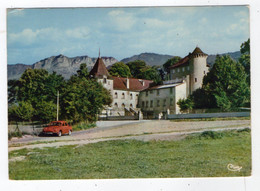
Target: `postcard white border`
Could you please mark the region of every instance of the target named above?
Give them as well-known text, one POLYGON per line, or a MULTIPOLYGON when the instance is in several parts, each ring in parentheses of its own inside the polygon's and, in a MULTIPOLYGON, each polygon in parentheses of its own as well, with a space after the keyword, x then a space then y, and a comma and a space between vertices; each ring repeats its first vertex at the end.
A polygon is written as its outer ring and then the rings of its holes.
POLYGON ((1 84, 0 89, 0 99, 1 111, 0 120, 1 124, 0 129, 0 184, 2 190, 36 191, 47 190, 65 191, 76 190, 154 190, 198 190, 203 191, 214 190, 222 190, 220 191, 231 190, 241 191, 248 190, 258 190, 260 186, 260 167, 259 163, 260 159, 260 116, 260 100, 258 95, 259 91, 260 77, 260 59, 259 55, 260 35, 260 29, 259 25, 260 17, 260 3, 256 0, 236 0, 235 2, 231 0, 199 0, 195 1, 187 0, 183 0, 180 2, 168 0, 163 0, 159 2, 155 0, 144 0, 141 2, 137 0, 127 1, 120 1, 106 0, 98 2, 95 0, 82 1, 84 0, 43 0, 38 2, 34 0, 9 0, 6 2, 1 2, 0 9, 0 67, 0 79, 1 84), (124 179, 102 180, 72 180, 38 181, 10 181, 8 178, 8 160, 7 155, 8 151, 7 128, 7 77, 6 22, 6 8, 25 8, 58 7, 109 7, 142 6, 191 6, 194 5, 198 6, 221 5, 250 5, 250 21, 251 55, 251 67, 252 83, 251 87, 252 93, 252 141, 253 165, 252 176, 248 177, 230 178, 178 178, 156 179, 124 179))

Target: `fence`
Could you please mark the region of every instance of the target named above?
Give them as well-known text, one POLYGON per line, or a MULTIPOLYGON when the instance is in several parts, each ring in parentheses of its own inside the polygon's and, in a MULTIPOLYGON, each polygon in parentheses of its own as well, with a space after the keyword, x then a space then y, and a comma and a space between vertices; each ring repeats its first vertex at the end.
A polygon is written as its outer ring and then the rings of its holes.
POLYGON ((8 131, 9 133, 19 131, 23 134, 38 135, 42 132, 43 128, 47 125, 45 124, 41 124, 25 123, 9 123, 8 126, 8 131))
POLYGON ((188 119, 205 118, 218 118, 235 117, 248 117, 250 116, 250 112, 227 112, 225 113, 205 113, 189 114, 173 114, 167 115, 167 119, 188 119))
POLYGON ((108 120, 112 121, 115 120, 113 121, 118 120, 138 120, 139 118, 139 116, 137 115, 133 116, 111 116, 103 117, 99 117, 98 120, 108 120))

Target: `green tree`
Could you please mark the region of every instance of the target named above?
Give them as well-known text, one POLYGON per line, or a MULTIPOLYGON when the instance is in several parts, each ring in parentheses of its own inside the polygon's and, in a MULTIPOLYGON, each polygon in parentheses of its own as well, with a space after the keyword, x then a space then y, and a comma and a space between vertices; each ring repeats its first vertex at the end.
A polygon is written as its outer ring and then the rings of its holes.
POLYGON ((247 84, 246 79, 246 74, 244 68, 240 63, 235 61, 226 55, 221 57, 219 56, 216 57, 215 63, 209 73, 204 77, 203 82, 203 87, 209 94, 214 96, 215 100, 216 106, 224 110, 228 110, 231 108, 243 106, 250 101, 250 90, 247 84))
POLYGON ((174 56, 174 57, 167 60, 163 65, 164 70, 165 70, 169 75, 170 71, 169 67, 175 64, 181 60, 182 58, 178 56, 174 56))
POLYGON ((128 62, 126 65, 129 67, 132 77, 137 78, 139 78, 136 76, 140 75, 140 74, 144 68, 148 67, 147 66, 145 62, 141 60, 135 60, 137 61, 128 62))
POLYGON ((82 78, 85 77, 83 78, 88 78, 89 74, 86 63, 82 63, 80 66, 80 68, 77 72, 78 77, 82 78))
POLYGON ((19 85, 18 96, 18 101, 29 101, 34 107, 39 101, 48 99, 48 97, 44 92, 46 86, 45 83, 49 75, 47 71, 42 69, 27 69, 22 75, 20 79, 19 80, 19 85))
POLYGON ((189 97, 186 99, 179 99, 177 103, 180 108, 180 109, 182 112, 191 110, 192 109, 193 109, 194 104, 193 100, 189 97))
POLYGON ((114 64, 113 64, 111 68, 109 70, 110 75, 114 76, 125 77, 131 77, 131 73, 129 67, 125 64, 122 62, 118 62, 114 64))
POLYGON ((85 121, 89 121, 91 122, 97 120, 97 115, 101 112, 105 105, 110 105, 112 101, 111 97, 110 92, 94 79, 89 79, 83 78, 81 79, 73 77, 73 80, 69 80, 66 91, 65 91, 61 100, 61 110, 63 118, 76 122, 85 121))
POLYGON ((56 120, 56 115, 57 107, 56 103, 54 103, 51 101, 40 101, 36 103, 35 109, 34 120, 39 121, 46 122, 44 123, 49 122, 55 120, 56 120))
POLYGON ((240 55, 239 61, 243 66, 245 69, 245 71, 247 75, 247 81, 250 86, 250 39, 249 39, 243 43, 242 44, 240 47, 241 57, 240 55))
POLYGON ((8 104, 12 104, 17 102, 17 98, 19 87, 19 81, 17 80, 8 80, 8 104))
POLYGON ((31 121, 32 118, 34 114, 34 109, 30 103, 28 102, 20 101, 17 106, 17 104, 12 104, 8 109, 8 114, 10 122, 12 120, 18 121, 16 120, 25 121, 31 121))
POLYGON ((153 67, 148 66, 144 68, 143 68, 137 77, 143 79, 152 80, 157 84, 158 84, 162 83, 161 74, 160 76, 160 71, 159 71, 157 66, 151 66, 153 67))

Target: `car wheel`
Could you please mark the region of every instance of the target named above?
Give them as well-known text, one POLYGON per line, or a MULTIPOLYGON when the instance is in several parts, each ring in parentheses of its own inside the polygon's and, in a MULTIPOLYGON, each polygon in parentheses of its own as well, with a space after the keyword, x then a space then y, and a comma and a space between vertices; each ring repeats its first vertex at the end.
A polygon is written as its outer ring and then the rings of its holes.
POLYGON ((59 137, 61 137, 62 133, 63 132, 59 131, 58 136, 59 137))
POLYGON ((73 131, 69 130, 68 135, 70 136, 72 132, 73 131))

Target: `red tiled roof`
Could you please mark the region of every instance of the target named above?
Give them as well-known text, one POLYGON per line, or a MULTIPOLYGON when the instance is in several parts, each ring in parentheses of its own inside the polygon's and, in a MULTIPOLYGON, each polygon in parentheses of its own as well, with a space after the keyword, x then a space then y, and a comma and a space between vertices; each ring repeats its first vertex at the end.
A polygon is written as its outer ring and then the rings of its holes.
POLYGON ((189 63, 190 56, 191 57, 195 55, 208 55, 206 54, 198 47, 196 47, 192 53, 188 53, 190 54, 188 55, 175 64, 169 67, 170 68, 175 68, 189 63))
POLYGON ((150 84, 154 83, 153 82, 152 80, 148 80, 132 78, 128 78, 129 82, 129 87, 127 90, 127 78, 119 77, 112 77, 113 79, 113 89, 118 90, 124 90, 137 91, 141 91, 145 89, 149 88, 150 84), (144 86, 143 84, 144 82, 144 86))
POLYGON ((90 72, 89 75, 95 77, 102 77, 104 75, 109 76, 109 73, 102 59, 102 58, 99 57, 96 62, 94 66, 90 72))
POLYGON ((189 56, 187 56, 185 57, 175 64, 169 67, 170 68, 175 68, 181 65, 188 64, 189 62, 189 56))

